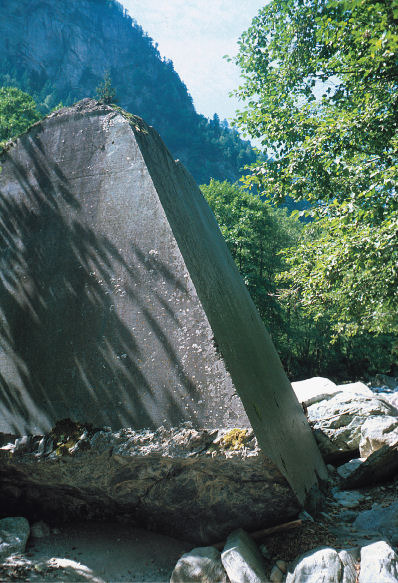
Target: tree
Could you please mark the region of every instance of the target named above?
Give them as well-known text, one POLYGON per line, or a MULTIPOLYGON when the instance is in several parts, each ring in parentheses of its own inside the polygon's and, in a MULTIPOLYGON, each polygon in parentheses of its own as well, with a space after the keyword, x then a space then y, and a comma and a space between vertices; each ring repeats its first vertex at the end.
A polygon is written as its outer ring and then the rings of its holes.
POLYGON ((242 68, 243 83, 236 93, 247 104, 244 110, 237 113, 236 124, 251 136, 257 138, 274 155, 266 163, 254 164, 249 181, 261 186, 269 197, 281 202, 288 194, 296 200, 311 201, 313 215, 317 222, 317 237, 309 239, 288 256, 297 293, 293 301, 300 301, 311 316, 320 317, 326 305, 333 306, 333 325, 337 333, 355 334, 360 331, 396 333, 398 329, 398 251, 396 242, 398 234, 398 9, 388 0, 274 0, 259 12, 250 29, 242 36, 236 62, 242 68))
POLYGON ((116 90, 112 86, 112 82, 109 70, 104 74, 104 78, 102 82, 96 89, 97 99, 105 104, 109 104, 114 103, 117 101, 115 97, 116 95, 116 90))
POLYGON ((209 185, 202 185, 201 189, 209 205, 214 213, 222 234, 229 248, 233 258, 266 325, 273 331, 280 330, 282 314, 277 297, 276 276, 282 270, 284 265, 283 260, 279 254, 281 250, 297 241, 301 226, 297 220, 289 217, 285 209, 275 209, 270 204, 235 184, 211 180, 209 185))
POLYGON ((41 119, 41 116, 37 109, 33 98, 29 95, 14 87, 0 87, 0 142, 8 140, 15 137, 25 131, 31 125, 41 119))

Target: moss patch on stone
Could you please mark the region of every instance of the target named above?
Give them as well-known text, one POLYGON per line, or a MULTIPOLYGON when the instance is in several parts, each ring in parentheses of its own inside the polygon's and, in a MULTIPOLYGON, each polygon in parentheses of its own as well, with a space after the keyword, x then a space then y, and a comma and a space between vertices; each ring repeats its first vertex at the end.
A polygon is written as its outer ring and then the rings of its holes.
POLYGON ((231 449, 235 450, 243 448, 247 442, 249 438, 247 429, 234 428, 228 432, 222 437, 221 442, 222 446, 226 449, 231 449))

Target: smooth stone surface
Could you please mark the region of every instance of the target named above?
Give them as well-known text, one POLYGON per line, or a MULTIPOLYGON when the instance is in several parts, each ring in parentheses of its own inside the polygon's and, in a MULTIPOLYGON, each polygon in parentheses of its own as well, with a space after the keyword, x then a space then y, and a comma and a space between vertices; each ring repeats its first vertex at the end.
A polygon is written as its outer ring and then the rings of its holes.
POLYGON ((339 557, 343 565, 343 574, 341 579, 341 583, 356 583, 357 579, 357 575, 356 566, 359 562, 360 556, 359 549, 357 548, 355 549, 345 549, 339 552, 339 557))
POLYGON ((241 529, 239 529, 230 534, 227 540, 223 551, 221 555, 222 562, 231 583, 265 583, 267 580, 264 561, 256 545, 249 535, 241 529))
POLYGON ((29 522, 23 517, 8 517, 0 520, 0 562, 5 561, 8 557, 12 555, 24 553, 26 545, 30 532, 29 522))
POLYGON ((373 391, 366 385, 359 381, 358 382, 348 383, 340 385, 336 385, 338 390, 346 395, 350 394, 351 395, 363 396, 372 398, 374 395, 373 391))
POLYGON ((358 506, 365 499, 364 495, 359 492, 355 491, 342 491, 338 489, 332 489, 334 499, 342 506, 346 508, 354 508, 358 506))
POLYGON ((326 378, 320 377, 314 377, 312 378, 292 383, 292 387, 299 402, 304 403, 307 407, 322 400, 331 398, 340 391, 334 382, 326 378))
POLYGON ((289 569, 285 583, 340 583, 343 572, 343 565, 338 554, 334 549, 327 547, 323 547, 319 549, 314 549, 300 556, 292 565, 289 569))
POLYGON ((361 428, 361 438, 359 446, 361 457, 366 458, 371 454, 379 449, 384 445, 391 445, 398 442, 398 418, 395 416, 386 415, 384 416, 372 416, 365 420, 365 421, 361 428))
POLYGON ((361 566, 359 578, 359 583, 398 583, 398 556, 387 542, 383 541, 379 541, 362 547, 361 552, 361 566))
POLYGON ((371 510, 361 512, 356 519, 353 526, 358 530, 365 531, 370 534, 379 534, 389 539, 394 544, 398 544, 398 501, 388 506, 384 507, 376 503, 373 505, 371 510))
POLYGON ((394 411, 393 407, 375 396, 371 397, 361 396, 357 396, 350 393, 341 392, 330 399, 326 401, 325 400, 308 407, 308 415, 310 420, 313 424, 315 430, 320 432, 324 435, 335 451, 346 451, 358 448, 361 438, 361 428, 363 424, 369 416, 393 415, 394 411))
POLYGON ((364 461, 364 459, 360 458, 355 458, 337 468, 337 472, 341 478, 346 478, 352 474, 364 461))
POLYGON ((178 561, 171 576, 170 583, 227 583, 227 576, 221 561, 221 553, 213 547, 200 547, 182 555, 178 561))
POLYGON ((174 161, 157 132, 139 118, 93 100, 87 99, 50 115, 0 153, 0 214, 8 218, 0 226, 3 269, 8 275, 7 284, 0 288, 0 309, 3 319, 0 358, 4 395, 0 429, 5 433, 43 435, 62 419, 92 423, 96 427, 151 429, 176 426, 189 420, 198 429, 253 427, 262 449, 285 476, 301 503, 318 487, 318 479, 327 480, 327 472, 302 409, 295 396, 270 337, 252 301, 208 205, 195 182, 179 161, 174 161))

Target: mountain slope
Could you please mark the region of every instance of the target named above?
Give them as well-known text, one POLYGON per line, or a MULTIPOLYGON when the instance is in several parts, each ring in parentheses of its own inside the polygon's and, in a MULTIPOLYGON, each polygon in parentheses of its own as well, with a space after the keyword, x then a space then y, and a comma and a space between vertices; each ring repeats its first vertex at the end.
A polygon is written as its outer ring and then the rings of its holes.
POLYGON ((235 181, 239 177, 241 168, 255 159, 249 142, 241 141, 236 131, 219 122, 217 115, 211 121, 196 113, 191 97, 175 70, 171 61, 162 59, 152 40, 128 14, 119 3, 112 0, 29 0, 0 0, 0 84, 7 85, 13 84, 33 94, 45 113, 61 101, 66 104, 88 96, 95 96, 96 90, 106 72, 110 73, 119 104, 128 111, 141 116, 158 130, 174 156, 182 160, 200 183, 209 181, 210 177, 235 181))

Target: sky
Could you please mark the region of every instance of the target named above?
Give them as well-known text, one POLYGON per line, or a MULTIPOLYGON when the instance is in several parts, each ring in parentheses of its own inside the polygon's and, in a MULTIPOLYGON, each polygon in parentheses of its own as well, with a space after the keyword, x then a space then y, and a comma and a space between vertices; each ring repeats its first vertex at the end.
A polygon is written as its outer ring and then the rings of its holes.
POLYGON ((239 70, 233 63, 229 63, 222 57, 227 54, 233 56, 237 51, 237 42, 240 36, 250 25, 258 10, 266 4, 266 0, 120 0, 130 14, 158 45, 158 49, 161 55, 172 60, 175 68, 191 95, 197 112, 209 117, 216 113, 223 119, 230 119, 240 106, 238 101, 229 97, 229 93, 239 85, 239 70))

